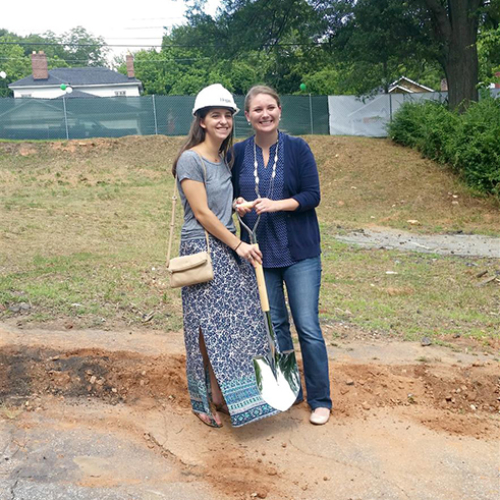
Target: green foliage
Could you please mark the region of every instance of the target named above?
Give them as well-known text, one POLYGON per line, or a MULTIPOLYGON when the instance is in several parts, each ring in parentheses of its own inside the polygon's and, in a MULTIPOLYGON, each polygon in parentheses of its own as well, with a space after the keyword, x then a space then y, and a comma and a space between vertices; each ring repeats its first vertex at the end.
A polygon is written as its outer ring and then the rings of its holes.
POLYGON ((500 72, 500 26, 498 26, 494 29, 484 30, 480 32, 477 45, 480 68, 480 78, 483 85, 500 81, 499 79, 495 77, 495 73, 500 72))
POLYGON ((329 95, 340 94, 342 73, 334 66, 322 67, 319 71, 314 71, 304 76, 304 81, 307 82, 307 91, 313 94, 320 95, 329 95))
MULTIPOLYGON (((305 75, 320 70, 325 62, 325 55, 317 45, 312 44, 321 32, 318 26, 318 15, 306 0, 291 0, 279 1, 258 0, 249 1, 224 2, 225 8, 214 18, 201 13, 201 2, 196 2, 189 15, 189 25, 175 27, 164 35, 161 51, 139 51, 134 55, 136 76, 143 82, 146 94, 194 94, 209 83, 221 82, 235 94, 245 94, 251 86, 257 83, 266 83, 273 86, 282 94, 296 94, 305 75)), ((118 71, 126 72, 123 63, 118 71)))
POLYGON ((390 137, 396 142, 419 150, 427 157, 450 166, 472 186, 482 191, 492 193, 500 199, 500 99, 487 98, 477 103, 473 103, 464 114, 459 114, 448 109, 446 105, 430 101, 423 103, 406 103, 398 111, 388 129, 390 137))
MULTIPOLYGON (((0 97, 5 97, 10 96, 12 92, 8 88, 9 84, 22 78, 31 72, 31 64, 29 58, 25 56, 22 46, 11 44, 0 44, 0 70, 5 72, 7 76, 4 80, 0 78, 0 97)), ((7 42, 14 42, 15 38, 11 35, 8 34, 3 36, 0 35, 0 40, 3 40, 7 42)))
MULTIPOLYGON (((217 14, 212 17, 202 12, 207 0, 189 0, 188 5, 188 23, 166 31, 161 50, 142 50, 135 53, 135 74, 144 84, 145 94, 194 94, 207 84, 220 81, 237 94, 244 94, 255 82, 273 85, 280 94, 297 94, 303 81, 309 94, 367 94, 388 89, 391 83, 403 75, 437 90, 443 75, 443 50, 450 44, 435 39, 428 0, 338 0, 334 2, 322 0, 222 0, 217 14)), ((0 56, 4 58, 0 66, 10 76, 6 84, 31 74, 29 53, 42 50, 47 54, 49 67, 107 66, 108 49, 102 37, 92 35, 79 25, 61 36, 49 31, 22 37, 0 29, 0 56), (7 39, 19 42, 18 46, 1 44, 7 39)), ((498 20, 498 1, 484 3, 480 19, 470 19, 479 24, 478 48, 480 67, 480 80, 486 84, 493 81, 495 72, 500 70, 500 35, 498 20)), ((123 61, 116 61, 120 72, 127 73, 123 61)), ((440 9, 452 0, 439 2, 440 9)))
POLYGON ((428 101, 423 104, 419 103, 405 103, 398 111, 389 127, 389 135, 394 141, 420 150, 425 156, 442 163, 446 163, 450 161, 451 154, 449 150, 450 142, 449 134, 456 129, 458 118, 457 114, 449 111, 444 105, 435 101, 428 101))
POLYGON ((109 50, 102 37, 94 37, 82 27, 78 26, 59 36, 52 31, 48 31, 42 34, 31 34, 23 37, 0 29, 0 69, 8 74, 7 84, 28 76, 32 73, 30 55, 34 51, 43 51, 47 56, 48 68, 99 66, 107 66, 106 56, 109 50))
POLYGON ((391 83, 403 75, 437 89, 443 73, 436 63, 426 61, 422 55, 430 46, 428 31, 422 32, 420 22, 416 15, 421 7, 410 6, 400 0, 367 0, 311 3, 305 0, 224 0, 218 14, 213 18, 203 13, 203 2, 194 2, 190 12, 188 25, 176 27, 164 35, 161 52, 151 57, 157 61, 147 65, 142 61, 142 51, 136 54, 136 75, 143 82, 147 94, 162 94, 195 93, 216 77, 235 93, 244 94, 253 83, 265 83, 275 87, 280 94, 297 94, 301 82, 306 83, 308 92, 318 95, 337 94, 362 94, 387 89, 391 83))
POLYGON ((351 14, 338 31, 338 39, 333 45, 340 50, 338 57, 345 62, 350 62, 357 67, 357 81, 353 82, 356 86, 357 93, 370 93, 375 88, 382 87, 387 93, 390 84, 404 74, 412 79, 412 76, 401 72, 401 65, 409 66, 421 58, 423 52, 422 48, 426 41, 426 34, 422 30, 413 8, 398 0, 358 0, 351 8, 351 14))
POLYGON ((65 49, 65 53, 60 56, 71 66, 107 66, 106 57, 109 50, 101 36, 95 37, 87 31, 82 26, 78 26, 63 34, 59 39, 65 49))
POLYGON ((457 133, 453 136, 456 153, 452 163, 463 172, 468 182, 472 185, 495 194, 500 198, 500 99, 489 98, 473 104, 458 122, 457 133))

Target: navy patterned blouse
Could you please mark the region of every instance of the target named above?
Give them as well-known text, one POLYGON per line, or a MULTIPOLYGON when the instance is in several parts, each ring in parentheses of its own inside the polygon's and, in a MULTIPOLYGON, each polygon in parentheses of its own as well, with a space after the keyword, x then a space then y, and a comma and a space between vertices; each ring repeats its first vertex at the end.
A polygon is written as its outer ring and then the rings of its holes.
MULTIPOLYGON (((268 268, 286 267, 295 263, 290 254, 288 246, 288 240, 286 222, 286 212, 262 213, 257 230, 257 240, 263 255, 263 267, 268 268)), ((256 156, 258 164, 259 192, 261 197, 276 200, 284 199, 284 147, 282 133, 278 134, 278 158, 272 192, 270 190, 272 169, 273 169, 276 145, 271 146, 268 164, 265 168, 262 150, 259 146, 255 145, 256 156)), ((245 149, 243 162, 240 174, 240 195, 248 201, 254 201, 257 197, 254 173, 254 139, 248 141, 245 149)), ((253 229, 257 219, 256 211, 252 211, 243 218, 244 223, 253 229)))

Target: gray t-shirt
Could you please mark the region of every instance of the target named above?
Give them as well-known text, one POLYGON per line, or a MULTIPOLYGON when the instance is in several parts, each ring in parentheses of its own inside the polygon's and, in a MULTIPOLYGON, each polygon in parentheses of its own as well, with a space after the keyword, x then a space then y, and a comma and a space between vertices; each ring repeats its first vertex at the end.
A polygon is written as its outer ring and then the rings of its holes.
POLYGON ((184 210, 184 223, 181 232, 181 239, 185 240, 205 237, 204 228, 196 219, 192 210, 187 201, 182 188, 182 181, 188 179, 201 182, 205 184, 207 195, 208 205, 210 209, 226 227, 230 231, 234 233, 236 232, 232 216, 233 187, 231 180, 231 173, 229 168, 223 160, 219 163, 212 162, 203 158, 206 170, 206 184, 205 181, 205 174, 200 157, 196 152, 190 150, 183 152, 178 161, 177 168, 178 186, 180 197, 184 210))

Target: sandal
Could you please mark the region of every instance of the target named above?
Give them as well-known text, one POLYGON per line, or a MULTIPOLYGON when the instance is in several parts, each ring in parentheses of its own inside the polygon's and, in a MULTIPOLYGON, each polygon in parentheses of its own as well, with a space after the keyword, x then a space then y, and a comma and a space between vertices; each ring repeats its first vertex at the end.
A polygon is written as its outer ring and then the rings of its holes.
MULTIPOLYGON (((220 416, 218 422, 217 419, 212 417, 205 413, 195 413, 196 416, 201 422, 210 427, 217 428, 221 428, 223 425, 221 420, 220 422, 220 416)), ((216 414, 215 414, 218 418, 217 412, 216 414)))

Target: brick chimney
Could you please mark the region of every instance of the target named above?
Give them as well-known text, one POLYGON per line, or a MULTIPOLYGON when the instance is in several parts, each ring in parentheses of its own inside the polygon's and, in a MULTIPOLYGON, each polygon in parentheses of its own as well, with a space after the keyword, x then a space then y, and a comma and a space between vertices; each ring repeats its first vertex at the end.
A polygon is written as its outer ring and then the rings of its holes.
POLYGON ((37 52, 39 53, 33 52, 31 55, 32 69, 32 73, 34 80, 47 80, 49 75, 48 74, 48 68, 46 54, 42 51, 37 52))
POLYGON ((442 92, 448 91, 448 86, 446 77, 441 80, 441 84, 440 89, 442 92))
POLYGON ((126 56, 126 60, 127 74, 128 78, 135 78, 134 63, 134 59, 132 54, 127 54, 126 56))
MULTIPOLYGON (((500 79, 500 72, 496 72, 495 75, 496 78, 500 79)), ((496 83, 495 84, 495 88, 500 88, 500 82, 496 83)))

